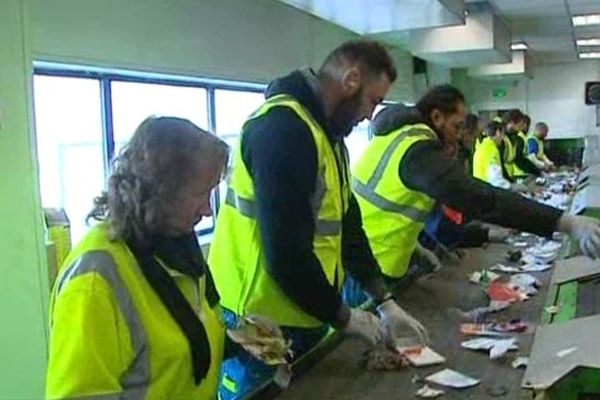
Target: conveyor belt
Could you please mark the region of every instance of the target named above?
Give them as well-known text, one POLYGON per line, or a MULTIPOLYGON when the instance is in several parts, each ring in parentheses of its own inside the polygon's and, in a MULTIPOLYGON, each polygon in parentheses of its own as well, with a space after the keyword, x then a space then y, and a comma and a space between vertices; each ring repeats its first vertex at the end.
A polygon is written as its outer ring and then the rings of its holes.
MULTIPOLYGON (((304 374, 296 378, 289 389, 275 397, 282 400, 317 399, 321 400, 334 399, 413 399, 419 385, 413 382, 414 375, 424 376, 447 367, 480 379, 480 385, 466 390, 447 390, 442 399, 490 399, 489 392, 493 386, 501 386, 509 392, 503 398, 512 400, 531 399, 531 393, 520 388, 524 370, 513 369, 510 364, 516 353, 511 354, 507 359, 491 361, 485 353, 463 349, 459 346, 463 338, 458 331, 460 322, 451 308, 471 309, 487 304, 487 297, 480 287, 469 282, 467 277, 470 272, 491 266, 504 259, 505 252, 511 247, 507 245, 492 245, 486 249, 470 249, 467 256, 459 265, 446 267, 430 278, 422 278, 396 295, 400 303, 429 329, 433 348, 447 358, 447 362, 442 366, 384 373, 365 371, 357 364, 364 347, 358 340, 346 339, 336 348, 315 364, 304 374)), ((542 314, 550 272, 535 275, 545 284, 539 294, 526 302, 516 304, 496 316, 506 319, 521 317, 536 324, 542 314)), ((527 356, 530 350, 532 334, 519 334, 520 355, 527 356)), ((273 397, 267 396, 258 396, 262 400, 273 397)))

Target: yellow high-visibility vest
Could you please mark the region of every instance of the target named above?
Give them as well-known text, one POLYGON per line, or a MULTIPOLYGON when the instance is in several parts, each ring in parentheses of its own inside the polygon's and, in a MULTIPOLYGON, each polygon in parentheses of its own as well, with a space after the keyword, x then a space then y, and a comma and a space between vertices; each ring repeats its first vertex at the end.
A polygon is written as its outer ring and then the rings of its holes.
POLYGON ((221 311, 218 304, 210 306, 205 294, 205 276, 197 280, 169 269, 167 265, 158 260, 171 274, 175 282, 202 322, 208 337, 211 361, 207 376, 196 386, 194 379, 189 344, 183 332, 141 271, 136 259, 123 241, 109 241, 107 226, 103 223, 92 229, 68 256, 53 288, 50 313, 50 344, 46 388, 46 396, 50 399, 66 398, 115 399, 215 399, 223 355, 225 329, 221 319, 221 311))
POLYGON ((386 135, 374 137, 353 171, 352 187, 360 207, 364 228, 374 254, 384 274, 395 278, 402 277, 408 269, 411 257, 417 245, 418 236, 435 204, 435 200, 423 193, 409 189, 400 179, 398 169, 403 157, 411 146, 421 141, 428 140, 437 141, 437 135, 426 124, 417 124, 403 127, 386 135))
MULTIPOLYGON (((227 195, 218 215, 214 237, 209 253, 209 264, 224 307, 238 315, 259 314, 268 317, 280 326, 311 328, 322 326, 324 322, 306 313, 282 291, 278 284, 269 275, 256 213, 257 203, 253 181, 242 159, 240 141, 234 155, 234 164, 232 174, 228 183, 227 195)), ((342 220, 348 208, 350 192, 346 148, 341 144, 332 146, 324 130, 298 101, 288 95, 278 95, 267 100, 248 120, 242 132, 243 136, 247 124, 254 120, 267 117, 274 108, 285 107, 295 112, 308 128, 317 149, 318 173, 312 205, 316 231, 313 240, 313 250, 320 263, 328 283, 340 292, 345 278, 342 260, 342 220)), ((295 226, 288 229, 293 232, 295 226)))

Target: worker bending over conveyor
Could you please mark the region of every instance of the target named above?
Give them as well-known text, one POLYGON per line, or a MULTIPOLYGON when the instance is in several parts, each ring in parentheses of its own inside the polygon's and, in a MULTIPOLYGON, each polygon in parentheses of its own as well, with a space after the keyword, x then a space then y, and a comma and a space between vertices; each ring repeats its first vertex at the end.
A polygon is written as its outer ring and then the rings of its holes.
MULTIPOLYGON (((509 234, 509 230, 495 226, 491 227, 482 224, 478 221, 471 221, 464 214, 441 203, 429 216, 424 229, 420 236, 419 241, 426 249, 434 250, 449 261, 454 262, 462 253, 457 248, 466 247, 479 247, 485 243, 503 241, 509 234)), ((474 150, 479 142, 483 129, 479 117, 474 114, 467 114, 456 139, 456 145, 448 144, 446 155, 455 157, 460 164, 464 166, 465 170, 469 175, 473 170, 474 150)), ((499 150, 495 147, 498 154, 498 162, 500 163, 499 150)))
MULTIPOLYGON (((231 327, 247 314, 258 314, 269 318, 282 328, 284 335, 292 341, 292 348, 297 358, 310 350, 323 338, 332 326, 347 333, 361 336, 374 344, 381 341, 384 330, 392 341, 395 332, 414 332, 425 339, 425 328, 397 305, 387 288, 361 225, 360 209, 350 189, 348 157, 344 139, 358 122, 371 116, 375 107, 383 100, 396 75, 392 60, 382 44, 369 41, 354 41, 343 44, 328 56, 319 71, 303 68, 272 82, 266 92, 267 101, 245 122, 236 152, 225 203, 221 207, 209 256, 210 265, 221 299, 226 324, 231 327), (376 303, 380 320, 372 313, 344 305, 341 294, 347 272, 359 281, 376 303)), ((225 361, 220 396, 224 400, 240 398, 274 375, 276 371, 245 353, 225 361)))
POLYGON ((571 215, 558 209, 543 205, 506 190, 497 188, 471 177, 460 164, 445 154, 444 147, 451 143, 464 118, 466 111, 464 96, 459 90, 449 85, 441 85, 433 88, 421 98, 410 113, 391 105, 380 112, 373 121, 375 136, 355 168, 352 185, 360 206, 363 219, 363 225, 375 256, 385 275, 391 278, 401 278, 406 273, 411 256, 417 245, 417 238, 436 202, 441 202, 476 219, 548 237, 555 231, 568 233, 578 241, 584 254, 594 257, 600 256, 600 223, 593 218, 571 215))
POLYGON ((548 134, 549 129, 547 124, 543 122, 538 122, 535 127, 534 131, 529 136, 527 141, 528 151, 528 159, 539 168, 547 171, 555 168, 554 164, 546 155, 544 149, 544 142, 548 134))
POLYGON ((511 182, 504 174, 501 155, 501 148, 505 136, 504 127, 501 123, 493 121, 488 124, 484 130, 483 135, 477 142, 473 163, 473 176, 476 178, 488 183, 493 186, 504 189, 510 189, 517 192, 527 190, 523 184, 515 182, 511 182))
POLYGON ((505 144, 505 162, 507 166, 507 171, 513 179, 525 178, 531 175, 537 176, 541 175, 541 170, 536 167, 528 158, 527 139, 526 133, 529 129, 530 117, 524 114, 519 109, 512 109, 505 113, 503 117, 503 121, 505 126, 506 137, 505 144))

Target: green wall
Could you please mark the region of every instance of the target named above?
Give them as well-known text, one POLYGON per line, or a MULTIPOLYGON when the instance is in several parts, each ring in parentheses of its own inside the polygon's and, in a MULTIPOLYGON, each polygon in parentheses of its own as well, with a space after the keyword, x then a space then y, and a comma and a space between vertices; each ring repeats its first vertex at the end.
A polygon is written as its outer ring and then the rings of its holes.
POLYGON ((0 303, 0 399, 32 398, 37 399, 42 398, 46 359, 45 316, 48 289, 45 277, 45 255, 34 151, 30 106, 31 98, 29 33, 25 0, 1 0, 0 5, 0 169, 0 251, 1 257, 0 303))
POLYGON ((483 79, 470 77, 465 69, 452 70, 452 81, 466 93, 471 107, 474 111, 485 110, 520 108, 530 115, 534 123, 541 121, 546 122, 550 127, 549 138, 573 138, 600 134, 600 128, 596 124, 596 110, 594 106, 584 105, 584 90, 585 82, 600 80, 600 60, 578 60, 568 63, 536 65, 533 69, 533 77, 523 77, 507 79, 483 79), (506 94, 501 98, 494 97, 495 89, 503 89, 506 94))
MULTIPOLYGON (((277 0, 220 0, 216 1, 186 0, 169 1, 159 0, 106 0, 99 2, 95 0, 32 0, 33 52, 36 59, 190 75, 265 82, 305 65, 318 67, 328 52, 344 41, 358 37, 357 34, 288 6, 277 0)), ((409 101, 413 100, 412 57, 408 52, 397 49, 392 52, 399 68, 399 78, 390 94, 391 99, 409 101)))

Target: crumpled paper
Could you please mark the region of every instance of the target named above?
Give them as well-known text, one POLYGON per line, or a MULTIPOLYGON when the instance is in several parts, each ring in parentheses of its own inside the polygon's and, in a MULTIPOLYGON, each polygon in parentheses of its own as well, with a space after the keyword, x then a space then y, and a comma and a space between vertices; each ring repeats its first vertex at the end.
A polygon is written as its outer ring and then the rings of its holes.
POLYGON ((490 284, 487 292, 489 297, 491 301, 507 302, 511 303, 516 302, 527 300, 529 298, 528 295, 519 290, 513 285, 509 283, 495 281, 490 284))
POLYGON ((293 355, 291 348, 291 341, 285 339, 282 332, 275 323, 264 317, 251 315, 240 319, 235 329, 227 330, 227 334, 231 340, 238 344, 255 357, 270 366, 288 364, 293 355))
POLYGON ((416 393, 417 396, 423 398, 435 398, 440 396, 444 394, 444 391, 432 388, 427 385, 425 385, 419 389, 416 393))
POLYGON ((461 343, 461 347, 473 350, 485 350, 489 351, 489 355, 490 359, 496 359, 501 357, 505 354, 510 350, 518 350, 518 346, 516 344, 516 339, 514 338, 501 339, 495 338, 479 338, 466 341, 461 343))
POLYGON ((370 348, 364 352, 361 362, 365 369, 372 371, 387 371, 400 370, 404 369, 409 365, 409 361, 402 355, 395 351, 380 347, 370 348))
POLYGON ((465 375, 453 370, 449 369, 444 369, 425 378, 427 381, 438 384, 444 386, 460 389, 470 387, 479 384, 479 380, 465 375))

